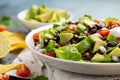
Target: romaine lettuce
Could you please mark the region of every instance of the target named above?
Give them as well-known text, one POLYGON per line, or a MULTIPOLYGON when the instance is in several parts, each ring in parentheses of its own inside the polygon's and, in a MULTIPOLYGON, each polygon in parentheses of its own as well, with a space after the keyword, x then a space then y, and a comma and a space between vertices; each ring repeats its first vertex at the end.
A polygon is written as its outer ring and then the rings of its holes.
POLYGON ((57 58, 63 59, 66 60, 70 60, 77 61, 81 59, 83 57, 81 55, 74 45, 70 45, 68 46, 64 46, 57 49, 55 49, 55 53, 57 58))

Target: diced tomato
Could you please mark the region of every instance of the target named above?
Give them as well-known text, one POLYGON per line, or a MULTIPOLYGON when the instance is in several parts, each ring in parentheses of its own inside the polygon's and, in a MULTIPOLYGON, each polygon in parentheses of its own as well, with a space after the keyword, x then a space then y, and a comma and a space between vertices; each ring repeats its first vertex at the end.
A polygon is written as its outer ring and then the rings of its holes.
POLYGON ((105 29, 107 30, 99 30, 98 33, 103 36, 108 36, 110 31, 111 30, 105 29))
POLYGON ((107 22, 108 26, 112 26, 112 25, 116 24, 116 21, 114 20, 110 20, 107 22))
POLYGON ((9 80, 9 75, 5 74, 6 75, 0 75, 0 80, 9 80))
POLYGON ((6 26, 2 25, 0 25, 0 32, 8 30, 8 28, 6 26))
POLYGON ((52 57, 55 57, 55 53, 53 52, 49 52, 45 54, 52 57))
POLYGON ((39 34, 37 33, 36 32, 33 36, 33 40, 36 42, 38 42, 39 38, 39 34))
POLYGON ((19 76, 24 77, 28 77, 30 74, 31 73, 28 67, 24 65, 20 65, 17 69, 16 75, 17 74, 19 76))
POLYGON ((99 22, 100 21, 96 19, 92 20, 95 22, 99 22))

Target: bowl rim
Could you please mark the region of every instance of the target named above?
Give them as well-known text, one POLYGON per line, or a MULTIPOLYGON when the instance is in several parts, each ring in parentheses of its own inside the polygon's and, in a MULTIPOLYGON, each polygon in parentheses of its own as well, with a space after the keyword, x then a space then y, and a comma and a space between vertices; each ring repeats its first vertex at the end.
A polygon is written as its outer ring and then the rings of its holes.
MULTIPOLYGON (((33 22, 25 19, 25 18, 26 17, 22 18, 19 16, 21 15, 26 16, 26 14, 28 10, 29 9, 25 9, 23 10, 19 12, 18 12, 17 16, 18 20, 22 20, 21 21, 23 20, 27 22, 29 22, 35 24, 50 24, 62 22, 63 21, 53 22, 47 22, 49 23, 41 22, 33 22), (23 14, 24 14, 25 15, 23 15, 23 14)), ((73 15, 70 11, 63 9, 52 8, 48 8, 48 9, 59 10, 63 10, 67 11, 67 13, 71 16, 67 19, 65 19, 65 21, 69 21, 73 19, 73 15)))
POLYGON ((109 66, 113 65, 117 66, 120 65, 120 63, 107 63, 93 62, 82 62, 78 61, 66 60, 61 59, 48 56, 37 51, 33 48, 34 47, 29 44, 29 40, 33 35, 33 34, 43 30, 40 29, 43 29, 44 30, 49 28, 53 26, 53 24, 51 24, 49 25, 43 26, 35 29, 28 33, 25 40, 27 47, 36 54, 38 54, 44 57, 54 60, 65 62, 74 64, 78 64, 91 65, 105 65, 109 66))

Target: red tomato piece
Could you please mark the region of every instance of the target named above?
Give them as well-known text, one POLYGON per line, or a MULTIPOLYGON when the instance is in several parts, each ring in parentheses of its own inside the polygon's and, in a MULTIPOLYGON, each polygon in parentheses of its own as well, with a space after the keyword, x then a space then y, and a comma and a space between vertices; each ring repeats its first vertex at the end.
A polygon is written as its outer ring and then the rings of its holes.
POLYGON ((116 24, 117 21, 113 20, 110 20, 107 22, 108 26, 112 26, 112 25, 116 24))
POLYGON ((99 30, 98 33, 103 36, 108 36, 110 31, 111 30, 105 29, 107 30, 99 30))
POLYGON ((55 57, 55 53, 53 52, 49 52, 45 54, 52 57, 55 57))
POLYGON ((30 72, 29 68, 24 65, 20 65, 17 69, 16 75, 17 74, 19 76, 24 77, 28 77, 29 76, 31 72, 30 72))
POLYGON ((9 80, 9 75, 5 74, 6 75, 0 75, 0 80, 9 80))
POLYGON ((95 22, 99 22, 100 21, 96 19, 92 20, 95 22))
POLYGON ((2 25, 0 25, 0 32, 8 30, 8 28, 6 26, 2 25))
POLYGON ((39 38, 39 34, 37 33, 36 32, 33 36, 33 40, 36 42, 38 42, 39 38))

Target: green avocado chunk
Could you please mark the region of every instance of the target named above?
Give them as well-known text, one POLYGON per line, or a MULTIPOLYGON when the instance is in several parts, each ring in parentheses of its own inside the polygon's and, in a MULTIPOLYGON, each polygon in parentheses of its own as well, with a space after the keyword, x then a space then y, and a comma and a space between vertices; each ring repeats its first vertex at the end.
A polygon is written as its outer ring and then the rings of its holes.
POLYGON ((94 45, 92 52, 93 53, 94 53, 99 50, 99 47, 102 46, 106 46, 108 44, 106 42, 102 40, 95 34, 91 35, 90 34, 91 39, 95 42, 94 45))
POLYGON ((57 18, 57 14, 54 12, 51 18, 48 22, 55 22, 59 21, 59 18, 57 18))
POLYGON ((68 19, 70 16, 71 15, 67 14, 69 13, 63 10, 58 10, 57 9, 56 14, 59 19, 62 18, 68 19))
POLYGON ((91 37, 87 37, 87 38, 80 42, 76 44, 76 47, 81 54, 83 54, 89 49, 90 49, 91 46, 93 42, 90 38, 91 37))
POLYGON ((64 45, 65 44, 70 41, 73 37, 73 34, 71 33, 66 33, 62 32, 61 34, 60 32, 60 44, 64 45))
POLYGON ((115 49, 111 51, 108 55, 111 56, 115 56, 120 57, 120 48, 116 47, 115 49))
POLYGON ((110 62, 111 60, 110 56, 106 54, 102 54, 104 55, 97 53, 96 53, 91 60, 93 62, 110 62))
POLYGON ((34 19, 35 15, 36 16, 38 12, 38 6, 34 5, 32 5, 28 11, 26 17, 26 19, 31 20, 29 19, 34 19))
POLYGON ((88 18, 89 17, 83 16, 85 17, 81 17, 79 20, 79 22, 87 26, 95 26, 97 24, 88 18))
POLYGON ((48 11, 40 15, 36 15, 35 18, 37 20, 41 22, 48 22, 51 18, 54 12, 55 11, 48 11))

